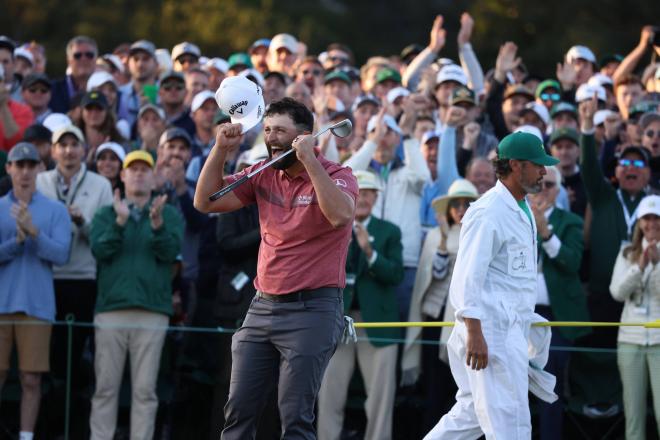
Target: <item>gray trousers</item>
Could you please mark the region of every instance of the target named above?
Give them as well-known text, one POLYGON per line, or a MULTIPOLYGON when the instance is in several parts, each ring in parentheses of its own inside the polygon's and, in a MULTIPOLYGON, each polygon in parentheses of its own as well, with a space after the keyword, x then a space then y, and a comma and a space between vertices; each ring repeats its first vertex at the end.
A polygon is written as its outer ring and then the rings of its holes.
POLYGON ((317 289, 323 296, 292 302, 274 302, 257 296, 253 299, 242 326, 232 337, 232 369, 228 401, 225 407, 225 426, 222 432, 221 440, 235 440, 254 439, 257 422, 273 386, 278 386, 278 401, 283 439, 315 439, 314 422, 314 406, 324 373, 341 337, 344 328, 342 290, 334 287, 329 297, 329 288, 317 289))

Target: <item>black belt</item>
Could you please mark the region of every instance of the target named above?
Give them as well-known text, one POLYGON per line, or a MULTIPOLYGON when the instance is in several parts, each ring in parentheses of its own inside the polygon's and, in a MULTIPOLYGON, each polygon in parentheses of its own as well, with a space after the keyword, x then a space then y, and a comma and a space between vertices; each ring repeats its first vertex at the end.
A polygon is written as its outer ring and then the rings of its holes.
POLYGON ((283 303, 288 302, 304 301, 317 298, 328 297, 334 297, 336 298, 341 297, 341 289, 337 287, 323 287, 317 289, 307 290, 303 290, 285 294, 270 294, 259 291, 257 291, 256 296, 270 301, 283 303))

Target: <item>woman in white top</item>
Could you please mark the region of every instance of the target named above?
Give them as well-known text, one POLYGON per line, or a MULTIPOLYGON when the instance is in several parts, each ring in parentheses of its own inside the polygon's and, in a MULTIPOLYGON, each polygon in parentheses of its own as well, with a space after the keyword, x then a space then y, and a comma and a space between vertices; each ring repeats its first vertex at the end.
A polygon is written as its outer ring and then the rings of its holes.
MULTIPOLYGON (((622 247, 616 261, 610 286, 610 290, 614 299, 625 303, 620 322, 647 322, 660 319, 660 236, 660 195, 651 195, 644 198, 639 204, 638 221, 634 229, 632 243, 622 247)), ((626 424, 626 440, 646 439, 647 391, 650 383, 656 417, 660 414, 660 329, 637 327, 620 327, 618 337, 618 362, 623 388, 623 396, 626 424)))
MULTIPOLYGON (((456 179, 448 189, 448 194, 433 200, 432 205, 436 213, 439 225, 429 231, 425 238, 413 289, 408 321, 454 321, 454 311, 447 300, 452 273, 458 249, 458 240, 460 233, 460 223, 471 202, 477 199, 479 195, 473 184, 464 179, 456 179)), ((409 385, 417 381, 420 372, 424 372, 423 380, 426 399, 423 432, 431 429, 451 406, 456 388, 448 365, 440 362, 443 352, 446 363, 446 342, 451 332, 451 328, 429 328, 409 327, 406 333, 406 340, 402 359, 403 385, 409 385), (422 346, 421 341, 438 341, 442 343, 422 346)))

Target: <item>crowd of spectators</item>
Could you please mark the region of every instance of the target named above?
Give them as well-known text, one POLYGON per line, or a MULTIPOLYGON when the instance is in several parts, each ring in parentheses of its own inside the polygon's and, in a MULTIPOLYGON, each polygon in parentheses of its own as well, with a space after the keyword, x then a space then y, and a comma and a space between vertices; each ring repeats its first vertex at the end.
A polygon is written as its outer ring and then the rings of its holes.
MULTIPOLYGON (((475 21, 464 12, 456 39, 449 39, 441 16, 435 17, 427 46, 409 44, 398 55, 372 56, 359 66, 349 46, 334 42, 318 55, 309 54, 305 43, 286 33, 257 40, 243 52, 206 55, 191 41, 163 50, 147 39, 123 44, 104 54, 92 37, 74 36, 66 46, 67 71, 46 75, 47 59, 43 45, 0 36, 0 368, 0 383, 20 383, 20 403, 11 417, 5 400, 0 425, 24 439, 62 437, 66 387, 71 388, 72 434, 75 438, 218 438, 229 385, 231 333, 167 332, 168 326, 238 328, 252 297, 260 235, 258 214, 254 205, 223 215, 204 215, 193 208, 194 187, 214 143, 216 127, 231 120, 218 106, 214 93, 224 78, 241 74, 261 86, 266 105, 288 96, 313 110, 316 129, 344 119, 353 121, 353 133, 345 139, 323 134, 317 144, 325 158, 351 166, 360 184, 356 221, 347 266, 346 313, 358 321, 453 321, 453 311, 447 299, 462 218, 470 203, 496 184, 495 158, 499 139, 520 130, 538 136, 560 164, 547 170, 541 193, 529 198, 540 237, 537 312, 550 320, 647 322, 660 318, 660 29, 644 26, 637 46, 627 54, 595 53, 582 43, 568 48, 550 78, 541 77, 520 58, 515 42, 503 42, 493 67, 481 64, 472 37, 475 21), (127 356, 130 363, 130 416, 126 416, 122 380, 127 356), (442 57, 445 46, 458 43, 458 60, 442 57), (60 322, 75 319, 72 339, 60 322)), ((444 348, 450 329, 362 330, 355 350, 341 346, 328 368, 319 399, 319 438, 338 439, 364 430, 345 414, 350 395, 366 396, 366 438, 419 438, 451 407, 455 390, 444 348), (359 364, 364 390, 352 374, 359 364)), ((589 421, 625 419, 626 439, 647 439, 647 392, 652 392, 654 413, 660 414, 660 329, 568 327, 554 330, 548 370, 557 376, 558 403, 535 402, 534 428, 542 439, 563 439, 570 428, 599 434, 603 424, 589 421), (570 413, 577 428, 565 426, 570 413)), ((243 135, 241 147, 226 163, 229 174, 268 158, 260 123, 243 135)), ((279 438, 274 395, 258 428, 258 438, 279 438)))

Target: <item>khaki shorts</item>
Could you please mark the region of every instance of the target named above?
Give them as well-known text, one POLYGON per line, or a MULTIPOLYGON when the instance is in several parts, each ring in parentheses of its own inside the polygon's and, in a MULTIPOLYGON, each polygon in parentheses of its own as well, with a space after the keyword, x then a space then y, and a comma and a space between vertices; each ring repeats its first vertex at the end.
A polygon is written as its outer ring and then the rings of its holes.
POLYGON ((12 314, 0 314, 0 371, 7 371, 10 366, 10 359, 14 340, 15 338, 18 354, 19 370, 23 372, 31 372, 40 373, 49 371, 50 341, 52 325, 45 321, 19 313, 12 314))

